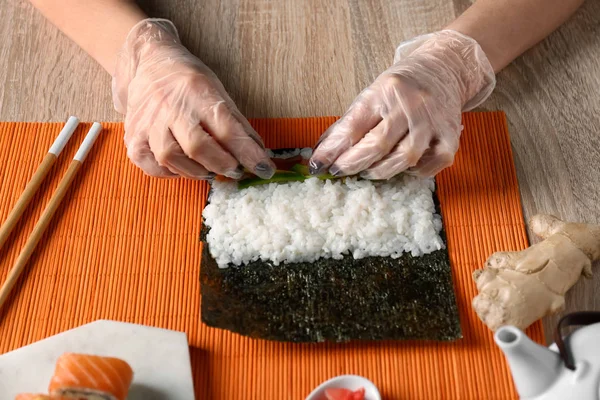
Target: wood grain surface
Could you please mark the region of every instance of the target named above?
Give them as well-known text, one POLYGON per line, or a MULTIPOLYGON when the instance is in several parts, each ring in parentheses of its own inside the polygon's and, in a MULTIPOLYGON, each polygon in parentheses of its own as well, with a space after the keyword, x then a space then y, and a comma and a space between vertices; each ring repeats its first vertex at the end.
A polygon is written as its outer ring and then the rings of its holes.
MULTIPOLYGON (((228 0, 175 0, 167 2, 153 0, 140 3, 151 16, 170 18, 176 23, 185 45, 217 73, 246 117, 290 117, 340 115, 360 91, 391 63, 395 46, 405 39, 441 28, 470 5, 469 0, 305 0, 228 0)), ((600 28, 600 1, 589 0, 570 21, 499 74, 495 94, 480 108, 486 110, 503 109, 507 115, 525 215, 529 217, 538 212, 552 213, 568 220, 600 223, 600 28)), ((76 115, 83 121, 119 121, 122 117, 113 110, 109 76, 90 58, 52 26, 24 0, 3 0, 0 4, 0 110, 0 121, 65 121, 69 115, 76 115)), ((567 295, 567 311, 600 309, 600 272, 596 266, 593 280, 582 279, 567 295)), ((557 317, 544 320, 548 339, 557 317)), ((97 31, 103 34, 100 22, 97 31)))

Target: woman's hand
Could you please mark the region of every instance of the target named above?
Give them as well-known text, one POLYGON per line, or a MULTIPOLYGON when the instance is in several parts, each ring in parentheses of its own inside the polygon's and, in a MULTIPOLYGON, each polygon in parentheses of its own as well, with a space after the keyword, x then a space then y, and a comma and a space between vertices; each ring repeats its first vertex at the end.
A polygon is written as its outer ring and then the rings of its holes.
POLYGON ((321 137, 309 164, 313 174, 321 173, 328 169, 331 174, 341 176, 359 174, 366 179, 388 179, 404 171, 420 176, 432 176, 453 163, 454 155, 458 149, 461 126, 461 111, 471 109, 482 103, 493 90, 495 83, 494 72, 486 56, 476 41, 455 31, 444 30, 403 43, 397 50, 393 66, 383 73, 367 88, 360 94, 342 118, 330 127, 321 137))
POLYGON ((266 153, 261 139, 237 108, 214 73, 180 43, 174 24, 166 20, 146 19, 134 26, 118 56, 113 81, 113 97, 116 110, 125 115, 125 141, 128 157, 139 167, 149 175, 159 177, 180 176, 195 179, 205 179, 216 174, 224 175, 235 179, 242 176, 243 167, 263 178, 271 178, 276 168, 266 153))

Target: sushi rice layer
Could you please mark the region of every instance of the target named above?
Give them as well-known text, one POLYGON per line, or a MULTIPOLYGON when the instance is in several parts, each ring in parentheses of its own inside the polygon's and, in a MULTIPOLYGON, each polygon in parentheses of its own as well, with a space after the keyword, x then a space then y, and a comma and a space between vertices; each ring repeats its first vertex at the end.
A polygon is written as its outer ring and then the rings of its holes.
POLYGON ((269 261, 276 265, 289 262, 311 262, 320 258, 342 259, 345 254, 351 254, 356 259, 372 256, 379 256, 397 258, 405 252, 417 257, 443 248, 444 244, 439 234, 442 228, 441 216, 436 213, 433 197, 435 186, 433 179, 420 179, 408 176, 400 176, 391 180, 377 182, 352 178, 332 181, 313 178, 302 182, 274 183, 239 190, 235 183, 214 181, 208 203, 203 212, 204 221, 210 229, 207 236, 207 242, 212 256, 222 269, 230 265, 239 266, 256 260, 269 261))

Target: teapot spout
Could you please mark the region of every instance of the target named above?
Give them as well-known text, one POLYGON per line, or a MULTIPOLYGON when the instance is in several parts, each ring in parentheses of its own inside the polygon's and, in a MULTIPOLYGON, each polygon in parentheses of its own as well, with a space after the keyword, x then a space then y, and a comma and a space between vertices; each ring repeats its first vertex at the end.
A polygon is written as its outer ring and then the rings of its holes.
POLYGON ((558 378, 562 367, 562 362, 558 354, 544 347, 537 344, 527 337, 524 332, 513 326, 504 326, 497 330, 494 337, 496 343, 504 353, 510 368, 517 391, 521 398, 528 398, 537 396, 548 390, 558 378))

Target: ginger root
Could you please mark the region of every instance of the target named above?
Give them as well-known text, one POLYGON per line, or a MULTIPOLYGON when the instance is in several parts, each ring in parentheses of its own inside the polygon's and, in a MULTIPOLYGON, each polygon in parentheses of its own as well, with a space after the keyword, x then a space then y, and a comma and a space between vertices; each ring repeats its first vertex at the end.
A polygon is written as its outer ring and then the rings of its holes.
POLYGON ((474 271, 473 276, 479 293, 473 300, 472 305, 479 318, 493 331, 504 325, 513 325, 523 330, 542 317, 563 310, 565 304, 564 295, 577 281, 582 274, 588 278, 592 276, 591 264, 600 258, 600 225, 577 223, 566 223, 551 215, 536 215, 530 221, 531 229, 544 240, 522 251, 512 252, 496 252, 489 257, 483 269, 474 271))

